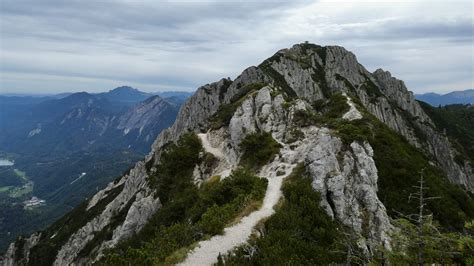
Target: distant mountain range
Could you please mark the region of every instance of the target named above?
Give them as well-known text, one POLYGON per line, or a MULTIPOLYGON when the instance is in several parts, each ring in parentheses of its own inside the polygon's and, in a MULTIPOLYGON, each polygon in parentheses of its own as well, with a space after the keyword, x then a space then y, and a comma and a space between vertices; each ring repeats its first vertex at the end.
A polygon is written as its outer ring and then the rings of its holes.
POLYGON ((150 146, 162 130, 168 127, 174 122, 180 106, 191 93, 163 92, 161 96, 151 93, 146 93, 127 86, 123 86, 103 93, 78 92, 44 96, 10 96, 0 95, 0 159, 8 159, 14 162, 14 166, 0 168, 0 217, 10 217, 6 219, 0 219, 0 249, 19 232, 23 233, 40 228, 70 209, 123 172, 150 151, 150 146), (45 200, 47 205, 41 208, 41 214, 30 218, 31 212, 23 210, 22 202, 33 195, 45 200), (20 195, 13 193, 28 184, 34 184, 31 189, 20 195), (25 225, 21 229, 18 224, 25 225))
MULTIPOLYGON (((179 91, 175 91, 149 92, 143 92, 137 89, 133 88, 129 86, 122 86, 111 90, 107 92, 95 93, 89 93, 95 95, 102 96, 109 99, 116 99, 127 102, 140 101, 155 95, 158 95, 163 98, 172 98, 170 97, 186 98, 190 97, 194 92, 179 91)), ((62 92, 64 93, 50 94, 21 93, 0 93, 0 96, 17 97, 21 97, 40 98, 54 98, 59 99, 64 98, 75 93, 69 92, 62 92)))
POLYGON ((455 91, 445 94, 430 93, 420 94, 415 94, 416 99, 428 103, 433 106, 437 106, 442 105, 442 106, 450 104, 465 104, 474 103, 474 89, 468 89, 470 90, 459 91, 455 91))
POLYGON ((74 93, 61 98, 57 97, 16 97, 0 96, 0 105, 2 109, 0 129, 0 150, 6 151, 35 153, 39 149, 49 148, 62 154, 64 149, 70 152, 100 147, 102 145, 113 145, 115 149, 128 148, 145 153, 149 149, 151 142, 161 130, 173 122, 179 106, 186 98, 187 94, 173 94, 167 99, 126 86, 117 88, 105 93, 92 94, 85 92, 74 93), (155 124, 153 126, 147 125, 147 120, 155 124), (153 122, 146 114, 154 117, 153 122), (69 144, 64 144, 65 140, 69 144))

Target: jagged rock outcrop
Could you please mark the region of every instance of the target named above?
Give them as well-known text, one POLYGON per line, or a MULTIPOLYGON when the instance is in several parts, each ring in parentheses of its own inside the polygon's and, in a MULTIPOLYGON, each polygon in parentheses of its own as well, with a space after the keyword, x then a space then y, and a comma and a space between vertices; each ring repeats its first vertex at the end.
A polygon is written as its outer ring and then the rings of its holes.
POLYGON ((313 178, 313 187, 322 194, 322 205, 330 216, 335 218, 358 233, 366 238, 368 242, 360 246, 368 253, 372 252, 375 247, 381 244, 390 248, 390 239, 389 235, 392 228, 384 206, 377 197, 377 170, 373 157, 373 151, 370 144, 353 142, 345 152, 341 140, 328 134, 316 140, 315 146, 308 153, 305 160, 310 174, 313 178))
MULTIPOLYGON (((137 232, 143 227, 150 216, 160 207, 159 198, 154 198, 154 192, 147 186, 147 174, 144 162, 138 162, 135 167, 114 186, 110 188, 108 186, 109 191, 123 185, 123 189, 105 208, 99 215, 82 227, 70 237, 68 241, 61 247, 54 263, 56 265, 64 265, 73 263, 82 249, 86 246, 89 241, 93 240, 96 233, 100 232, 110 225, 111 219, 121 212, 126 212, 126 217, 113 231, 112 238, 98 246, 97 254, 100 255, 103 248, 113 246, 119 241, 137 232)), ((106 197, 100 198, 93 198, 90 203, 99 202, 106 197)), ((92 208, 95 204, 89 204, 88 208, 92 208)), ((101 194, 105 196, 108 194, 103 192, 101 194)))
POLYGON ((474 174, 468 162, 461 166, 455 162, 454 157, 458 153, 449 142, 448 138, 434 128, 434 124, 415 99, 413 94, 406 87, 404 82, 393 77, 389 72, 379 69, 371 73, 358 63, 355 55, 341 47, 335 46, 322 47, 310 44, 300 44, 288 49, 281 50, 271 58, 271 66, 283 76, 288 85, 292 86, 299 97, 311 100, 318 100, 321 93, 314 93, 309 99, 306 92, 300 92, 301 87, 311 91, 315 90, 308 87, 307 83, 311 83, 320 90, 322 94, 330 92, 352 92, 356 94, 366 109, 384 123, 403 136, 415 147, 424 149, 427 154, 434 157, 438 166, 444 170, 452 182, 462 185, 472 192, 474 188, 474 174), (308 75, 301 73, 310 73, 312 80, 308 82, 308 75))
POLYGON ((380 86, 382 92, 387 96, 387 101, 383 98, 379 100, 380 106, 374 114, 382 121, 407 138, 412 145, 423 149, 435 158, 437 163, 446 173, 451 182, 462 185, 472 192, 474 189, 474 173, 470 165, 467 161, 462 166, 455 162, 455 157, 458 153, 454 148, 447 137, 437 130, 429 117, 423 110, 414 97, 413 93, 408 91, 403 81, 397 79, 391 76, 390 72, 378 69, 373 74, 380 86), (394 108, 387 108, 391 104, 388 101, 396 103, 396 107, 408 113, 408 117, 403 115, 394 108), (383 112, 381 108, 388 109, 388 112, 383 112), (411 128, 407 121, 412 123, 411 128), (413 132, 418 131, 418 136, 413 132))
MULTIPOLYGON (((257 67, 250 67, 234 80, 226 79, 200 87, 192 97, 183 105, 173 126, 163 131, 154 142, 150 153, 143 162, 138 162, 130 172, 98 193, 89 201, 88 210, 93 208, 108 199, 112 192, 123 186, 122 190, 92 219, 73 233, 58 251, 55 260, 56 265, 91 262, 100 257, 103 250, 138 232, 152 215, 161 206, 148 182, 149 175, 155 171, 164 146, 179 139, 186 132, 198 132, 205 149, 215 155, 217 162, 212 170, 196 165, 193 176, 197 184, 211 175, 225 175, 238 165, 242 152, 239 145, 248 134, 259 131, 270 132, 275 140, 294 150, 292 160, 284 162, 294 164, 303 161, 313 181, 313 188, 322 194, 321 204, 329 215, 354 231, 360 236, 360 245, 368 255, 379 245, 390 247, 389 233, 393 229, 386 211, 377 194, 378 173, 371 144, 364 142, 345 143, 329 129, 322 126, 297 126, 296 113, 317 112, 314 107, 315 101, 328 99, 332 94, 342 93, 348 97, 349 112, 340 117, 350 121, 362 118, 362 110, 357 110, 356 103, 401 135, 416 147, 424 147, 429 143, 426 153, 436 158, 436 163, 444 169, 452 182, 464 185, 473 192, 473 173, 469 166, 460 166, 454 160, 455 151, 446 137, 439 133, 402 82, 391 77, 389 73, 381 70, 371 73, 358 63, 355 56, 341 47, 333 46, 323 47, 310 44, 301 44, 280 51, 257 67), (113 231, 111 239, 100 239, 86 256, 80 253, 103 229, 113 231), (231 112, 224 124, 215 126, 212 121, 225 105, 231 112), (120 213, 122 219, 111 219, 120 213), (299 137, 293 136, 295 130, 299 131, 299 137), (426 138, 420 138, 421 131, 426 138)), ((6 261, 13 261, 15 250, 11 246, 6 261)))
POLYGON ((31 248, 37 244, 41 237, 41 233, 34 233, 27 238, 18 240, 10 245, 4 256, 4 260, 0 260, 1 265, 7 266, 11 266, 16 265, 19 263, 28 264, 29 260, 29 256, 31 248), (20 262, 15 259, 19 257, 21 258, 20 262))
POLYGON ((116 118, 116 128, 122 131, 124 136, 129 134, 134 131, 138 131, 135 134, 135 142, 142 143, 140 142, 151 143, 155 139, 158 133, 172 124, 176 117, 178 107, 174 104, 170 103, 158 96, 154 96, 146 100, 137 104, 131 108, 125 113, 116 118))
POLYGON ((158 162, 159 156, 159 151, 162 146, 171 141, 176 141, 183 132, 205 130, 209 127, 209 119, 219 108, 223 104, 228 104, 233 99, 241 93, 241 89, 248 85, 256 83, 265 83, 271 81, 259 68, 253 67, 249 67, 239 76, 233 81, 229 79, 221 79, 220 81, 205 85, 199 88, 191 98, 182 106, 175 122, 169 129, 163 131, 153 144, 151 154, 155 154, 155 162, 158 162))

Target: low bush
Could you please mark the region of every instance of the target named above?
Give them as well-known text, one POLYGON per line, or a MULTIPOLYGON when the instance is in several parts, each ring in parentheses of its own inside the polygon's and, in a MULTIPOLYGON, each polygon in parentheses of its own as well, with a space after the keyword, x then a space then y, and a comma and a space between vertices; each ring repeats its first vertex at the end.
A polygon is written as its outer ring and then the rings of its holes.
POLYGON ((191 176, 195 165, 200 162, 199 154, 203 151, 200 140, 195 134, 189 133, 184 135, 178 140, 177 144, 170 144, 163 153, 157 168, 156 174, 150 177, 150 185, 157 190, 157 194, 162 204, 166 203, 173 195, 179 193, 192 185, 192 180, 189 178, 185 178, 191 176))
POLYGON ((250 169, 256 170, 267 163, 273 159, 275 155, 279 153, 281 146, 278 142, 273 139, 271 133, 265 132, 255 133, 247 135, 241 142, 240 147, 243 152, 240 162, 241 165, 250 169))
POLYGON ((324 115, 325 119, 333 119, 340 118, 348 111, 349 111, 350 107, 347 103, 347 99, 344 95, 337 93, 339 94, 333 94, 325 105, 324 115))
POLYGON ((316 114, 308 110, 296 110, 294 114, 293 121, 295 125, 295 126, 302 127, 306 127, 312 125, 314 125, 320 120, 316 114))

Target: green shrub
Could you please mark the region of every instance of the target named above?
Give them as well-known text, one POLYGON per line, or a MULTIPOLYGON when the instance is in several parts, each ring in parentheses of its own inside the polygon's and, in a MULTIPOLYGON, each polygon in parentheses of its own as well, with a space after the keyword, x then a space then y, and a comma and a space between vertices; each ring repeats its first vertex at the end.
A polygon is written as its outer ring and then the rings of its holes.
POLYGON ((420 170, 425 168, 426 183, 429 188, 427 195, 433 197, 441 197, 441 200, 430 201, 427 206, 427 211, 431 211, 435 219, 439 221, 444 228, 453 230, 462 230, 465 220, 474 218, 474 202, 472 198, 458 186, 453 184, 447 180, 441 169, 431 165, 428 159, 424 154, 409 144, 407 140, 394 132, 386 126, 379 122, 374 131, 374 135, 369 140, 374 150, 374 158, 379 174, 379 197, 387 208, 390 215, 395 216, 397 211, 405 213, 417 213, 416 202, 408 200, 410 195, 413 191, 412 186, 417 185, 420 170))
POLYGON ((339 74, 336 73, 335 78, 336 76, 336 80, 343 81, 345 86, 347 86, 345 87, 351 91, 351 92, 356 93, 356 89, 349 80, 348 80, 344 77, 339 74))
POLYGON ((21 236, 17 238, 14 244, 15 246, 15 256, 14 258, 16 262, 24 263, 23 260, 24 247, 26 240, 24 239, 25 238, 21 236))
POLYGON ((418 226, 408 220, 403 218, 394 220, 393 224, 399 229, 391 233, 391 250, 382 249, 374 259, 373 264, 415 265, 419 263, 420 240, 423 239, 423 259, 425 264, 430 265, 473 265, 474 259, 474 251, 472 248, 474 241, 473 235, 467 227, 463 233, 453 232, 445 232, 437 223, 432 221, 431 217, 426 217, 422 229, 423 235, 419 234, 418 226))
POLYGON ((367 80, 365 84, 363 86, 368 94, 370 96, 374 97, 378 97, 383 96, 379 89, 371 80, 367 80))
POLYGON ((163 153, 157 168, 156 174, 150 177, 150 183, 156 190, 161 202, 165 203, 175 194, 186 188, 191 186, 192 182, 189 177, 191 176, 195 165, 200 162, 199 154, 203 151, 200 139, 195 134, 189 133, 183 135, 176 144, 171 144, 163 153))
POLYGON ((281 145, 273 139, 271 133, 265 132, 255 133, 247 135, 241 142, 240 147, 243 152, 240 162, 241 165, 247 167, 251 169, 256 170, 267 163, 274 158, 275 155, 280 151, 281 145))
POLYGON ((365 81, 362 85, 361 88, 366 91, 367 95, 371 97, 372 99, 373 100, 378 97, 383 96, 382 92, 380 90, 376 84, 368 77, 366 75, 366 79, 365 81))
POLYGON ((292 143, 299 140, 303 139, 305 135, 304 134, 302 131, 297 128, 292 128, 290 132, 290 136, 288 137, 286 142, 288 143, 292 143))
POLYGON ((318 112, 322 112, 323 110, 324 105, 325 107, 325 102, 327 102, 323 99, 319 99, 317 100, 312 103, 312 107, 318 112))
POLYGON ((293 121, 295 125, 295 126, 302 127, 306 127, 311 125, 315 125, 319 120, 316 114, 308 110, 296 110, 294 114, 293 121))
POLYGON ((373 135, 373 128, 370 122, 367 118, 357 119, 359 120, 348 121, 339 119, 331 120, 327 123, 329 127, 336 130, 336 134, 341 138, 344 143, 348 145, 355 141, 361 142, 369 140, 373 135))
POLYGON ((228 205, 220 206, 214 205, 208 209, 202 216, 200 223, 200 227, 202 228, 205 233, 211 235, 222 234, 226 223, 230 220, 231 215, 236 211, 231 208, 236 206, 228 205))
POLYGON ((332 95, 326 105, 324 113, 324 117, 327 119, 333 119, 340 118, 348 111, 349 111, 350 107, 347 103, 347 98, 343 95, 339 93, 332 95))
POLYGON ((342 116, 348 111, 349 111, 350 107, 347 103, 347 98, 343 95, 339 93, 330 96, 328 100, 318 100, 313 103, 313 107, 316 111, 321 113, 320 115, 310 110, 300 110, 296 111, 294 117, 294 121, 295 125, 302 127, 306 126, 315 125, 319 125, 323 124, 334 128, 347 122, 348 121, 342 120, 342 116))
POLYGON ((210 125, 211 129, 218 129, 224 126, 228 126, 232 117, 234 114, 238 106, 234 104, 222 104, 219 108, 217 112, 211 117, 210 121, 210 125))

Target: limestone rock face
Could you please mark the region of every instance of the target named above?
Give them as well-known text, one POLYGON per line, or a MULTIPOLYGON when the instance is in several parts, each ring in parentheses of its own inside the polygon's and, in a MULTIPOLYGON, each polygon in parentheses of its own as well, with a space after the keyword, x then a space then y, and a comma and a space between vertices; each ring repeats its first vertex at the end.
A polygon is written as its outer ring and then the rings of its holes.
POLYGON ((408 112, 413 116, 418 118, 419 121, 422 122, 432 123, 429 118, 416 101, 412 92, 408 91, 403 81, 397 79, 391 76, 390 72, 381 69, 377 69, 373 74, 380 86, 381 91, 387 96, 387 98, 395 102, 399 108, 408 112))
POLYGON ((138 104, 117 118, 116 124, 116 128, 121 131, 124 136, 136 129, 138 132, 136 139, 143 139, 146 143, 150 143, 155 139, 158 132, 167 127, 174 122, 178 110, 177 106, 164 100, 158 96, 154 96, 138 104))
MULTIPOLYGON (((64 265, 73 263, 79 253, 85 246, 90 241, 94 238, 95 233, 99 232, 108 226, 113 217, 122 211, 127 213, 125 220, 113 232, 113 238, 108 242, 116 243, 120 240, 137 232, 144 226, 147 220, 159 207, 159 200, 153 198, 154 192, 150 190, 147 184, 147 174, 144 162, 138 162, 128 175, 124 176, 116 186, 123 184, 123 189, 105 208, 101 213, 72 235, 59 251, 54 264, 57 265, 64 265), (130 201, 132 202, 131 206, 127 209, 125 209, 130 201)), ((100 254, 104 246, 98 247, 97 254, 100 254)), ((98 200, 93 198, 90 203, 98 200)))
MULTIPOLYGON (((271 65, 273 69, 283 76, 283 77, 291 88, 293 88, 297 96, 308 100, 313 101, 324 98, 323 92, 319 84, 314 82, 311 76, 314 75, 315 72, 313 68, 302 69, 299 63, 290 59, 286 57, 282 57, 279 62, 275 61, 271 65)), ((311 62, 321 60, 321 59, 317 57, 317 53, 312 55, 308 55, 311 62)))
POLYGON ((4 256, 3 261, 1 258, 0 261, 0 265, 9 266, 13 266, 18 264, 18 261, 15 260, 15 257, 16 253, 20 252, 23 259, 23 264, 28 264, 29 260, 29 256, 31 248, 35 246, 38 242, 40 240, 41 234, 42 233, 34 233, 27 238, 22 241, 24 241, 23 245, 22 250, 18 250, 18 249, 15 244, 16 243, 11 243, 4 256))
POLYGON ((348 150, 344 151, 342 143, 338 138, 327 135, 318 140, 305 159, 310 173, 313 178, 313 188, 320 192, 322 196, 322 205, 330 216, 340 221, 345 225, 351 228, 360 235, 364 236, 367 242, 360 246, 368 253, 379 244, 390 247, 390 240, 389 233, 393 229, 384 206, 377 197, 377 181, 378 177, 371 146, 367 143, 360 144, 353 141, 348 150))
POLYGON ((460 184, 472 192, 474 191, 474 172, 469 162, 465 161, 463 165, 456 163, 455 158, 458 153, 453 147, 446 135, 440 133, 430 126, 422 123, 416 123, 422 129, 426 137, 427 148, 436 159, 438 163, 446 173, 449 180, 454 183, 460 184))
POLYGON ((347 89, 347 86, 342 86, 343 82, 339 79, 336 78, 336 75, 343 77, 348 81, 355 86, 363 83, 367 78, 370 74, 363 66, 359 64, 355 55, 344 48, 339 46, 326 46, 327 52, 324 69, 326 74, 326 79, 330 87, 338 90, 342 90, 347 89))
POLYGON ((151 216, 151 215, 155 213, 157 209, 161 207, 160 203, 159 198, 154 198, 154 195, 148 192, 144 191, 140 191, 135 195, 135 200, 132 204, 123 223, 115 229, 113 234, 112 239, 104 243, 103 246, 108 247, 112 247, 116 245, 120 240, 130 237, 141 229, 146 223, 151 216))
MULTIPOLYGON (((427 155, 432 156, 436 159, 435 163, 443 169, 451 182, 462 185, 472 192, 474 191, 474 173, 468 161, 461 166, 453 159, 458 153, 453 147, 446 136, 437 130, 429 117, 414 98, 413 93, 408 90, 403 82, 391 76, 390 72, 379 69, 371 73, 358 63, 355 55, 341 47, 337 46, 322 47, 310 44, 297 44, 291 48, 282 50, 277 53, 278 58, 272 65, 285 79, 288 84, 298 86, 293 88, 299 97, 304 97, 303 93, 298 93, 301 87, 307 88, 312 87, 301 82, 294 83, 294 77, 306 76, 302 73, 310 72, 319 74, 312 76, 312 82, 322 88, 326 85, 325 90, 335 93, 353 93, 357 95, 364 107, 381 121, 406 138, 412 145, 425 151, 427 155), (368 91, 371 83, 376 87, 372 89, 380 92, 368 91), (288 75, 279 71, 287 71, 292 74, 288 75), (285 62, 285 66, 281 66, 281 62, 285 62), (308 70, 308 63, 312 69, 308 70)), ((306 100, 315 100, 319 97, 310 97, 306 100)))
POLYGON ((184 132, 197 131, 203 131, 208 128, 209 118, 218 110, 221 105, 230 103, 232 99, 240 94, 246 85, 257 83, 267 83, 269 80, 261 70, 255 67, 250 67, 233 81, 229 79, 225 79, 200 87, 188 100, 181 108, 174 124, 168 129, 163 131, 157 138, 152 146, 152 150, 147 158, 147 160, 154 155, 155 162, 159 161, 160 148, 167 143, 171 141, 176 141, 184 132))

